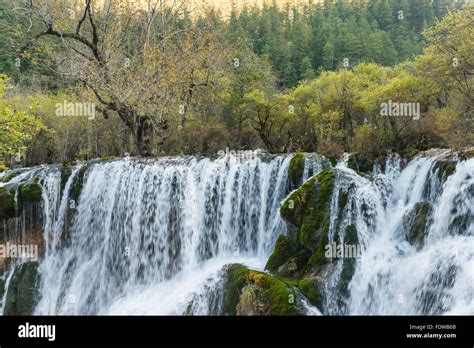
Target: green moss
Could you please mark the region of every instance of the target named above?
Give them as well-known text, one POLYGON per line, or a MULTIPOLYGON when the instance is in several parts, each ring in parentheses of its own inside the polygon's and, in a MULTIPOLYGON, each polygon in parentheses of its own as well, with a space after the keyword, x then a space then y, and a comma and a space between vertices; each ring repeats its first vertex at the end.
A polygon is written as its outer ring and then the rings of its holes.
POLYGON ((293 188, 300 186, 302 180, 304 168, 305 159, 303 153, 297 153, 291 160, 289 165, 288 174, 289 180, 292 187, 293 188))
MULTIPOLYGON (((319 173, 317 176, 307 181, 284 202, 280 210, 281 216, 287 221, 296 226, 298 230, 296 238, 300 249, 304 249, 308 251, 312 254, 307 261, 300 274, 322 266, 327 260, 325 256, 325 247, 328 242, 328 234, 330 222, 330 212, 331 200, 335 178, 335 171, 331 168, 327 168, 319 173)), ((279 250, 278 254, 287 256, 289 254, 279 250)))
POLYGON ((4 220, 20 216, 23 209, 23 205, 26 203, 40 203, 42 199, 42 191, 41 187, 38 183, 38 178, 34 182, 30 183, 23 183, 18 186, 18 194, 16 203, 15 201, 15 190, 4 187, 0 187, 0 220, 4 220))
POLYGON ((246 267, 241 265, 233 265, 228 270, 228 276, 226 293, 224 303, 225 314, 232 315, 237 314, 236 309, 243 294, 244 298, 246 294, 242 292, 246 289, 253 289, 252 294, 258 298, 258 302, 264 304, 264 315, 299 315, 295 305, 295 295, 285 282, 266 273, 252 270, 250 270, 246 267))
POLYGON ((331 169, 324 170, 316 176, 317 181, 306 194, 307 196, 306 203, 302 210, 300 219, 301 223, 298 238, 300 243, 308 250, 314 250, 328 232, 330 219, 330 207, 331 199, 335 177, 335 172, 331 169))
POLYGON ((295 226, 300 226, 303 218, 307 201, 310 197, 317 178, 312 178, 307 181, 296 191, 289 196, 282 205, 280 209, 280 215, 287 221, 291 223, 295 226))
POLYGON ((456 168, 456 162, 452 161, 441 160, 436 162, 436 163, 433 167, 432 172, 433 172, 438 169, 438 178, 444 181, 451 175, 455 172, 456 168))
POLYGON ((19 175, 19 172, 13 172, 8 175, 7 175, 1 179, 0 178, 0 182, 4 183, 8 183, 9 182, 14 178, 19 175))
POLYGON ((85 173, 87 168, 86 166, 83 166, 79 171, 74 179, 74 180, 71 187, 71 198, 75 200, 76 202, 79 198, 83 187, 83 182, 85 173))
POLYGON ((412 148, 414 149, 409 149, 401 153, 401 155, 407 159, 407 162, 414 158, 415 156, 419 154, 420 151, 417 149, 416 149, 412 148))
POLYGON ((318 308, 322 308, 322 298, 320 290, 315 279, 302 279, 298 284, 298 286, 301 291, 311 304, 318 307, 318 308))
POLYGON ((102 161, 106 161, 111 160, 117 158, 114 156, 103 156, 105 157, 101 157, 100 160, 102 161))
POLYGON ((32 183, 23 183, 19 185, 19 189, 18 202, 19 206, 23 206, 22 205, 27 202, 30 203, 37 203, 41 202, 42 198, 42 189, 40 185, 38 184, 38 180, 34 180, 36 181, 32 183))
POLYGON ((8 288, 6 296, 4 311, 4 315, 32 315, 38 301, 38 292, 37 288, 38 282, 38 262, 26 262, 16 267, 8 288))
POLYGON ((226 292, 224 302, 224 310, 227 315, 236 315, 236 307, 239 301, 241 290, 245 284, 245 276, 248 271, 247 267, 237 264, 230 267, 227 272, 227 279, 226 292))
POLYGON ((443 177, 444 181, 446 179, 455 172, 456 168, 456 165, 454 164, 451 164, 447 165, 443 173, 443 177))
POLYGON ((296 246, 291 242, 287 236, 281 235, 277 239, 274 250, 267 262, 265 268, 271 271, 276 272, 280 266, 281 266, 291 257, 297 252, 296 246))
POLYGON ((63 164, 60 169, 61 175, 61 193, 63 192, 66 184, 68 180, 72 173, 71 168, 64 164, 63 164))
POLYGON ((15 217, 19 214, 18 213, 16 209, 15 204, 14 192, 5 187, 0 187, 0 220, 4 220, 15 217))
POLYGON ((323 238, 317 245, 313 253, 304 267, 302 271, 303 274, 306 273, 315 271, 318 272, 322 269, 320 268, 329 261, 326 255, 326 246, 328 245, 329 241, 327 234, 322 237, 323 238))

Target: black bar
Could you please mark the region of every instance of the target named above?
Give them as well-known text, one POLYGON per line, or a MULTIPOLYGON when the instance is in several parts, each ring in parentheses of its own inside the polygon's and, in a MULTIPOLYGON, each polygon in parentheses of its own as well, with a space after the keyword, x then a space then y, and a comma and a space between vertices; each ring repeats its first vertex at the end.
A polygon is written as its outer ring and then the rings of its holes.
POLYGON ((133 316, 37 316, 33 317, 0 317, 0 344, 2 348, 14 345, 29 345, 37 343, 52 345, 88 344, 113 345, 128 345, 132 346, 152 344, 167 345, 171 344, 202 345, 216 344, 221 345, 237 344, 242 345, 265 345, 283 344, 292 347, 296 345, 308 345, 317 347, 323 345, 385 345, 438 346, 443 345, 469 347, 474 347, 474 317, 462 316, 365 316, 311 317, 203 317, 133 316), (51 342, 46 338, 18 338, 19 326, 27 323, 37 325, 55 325, 55 340, 51 342), (408 338, 406 334, 455 334, 456 338, 408 338))

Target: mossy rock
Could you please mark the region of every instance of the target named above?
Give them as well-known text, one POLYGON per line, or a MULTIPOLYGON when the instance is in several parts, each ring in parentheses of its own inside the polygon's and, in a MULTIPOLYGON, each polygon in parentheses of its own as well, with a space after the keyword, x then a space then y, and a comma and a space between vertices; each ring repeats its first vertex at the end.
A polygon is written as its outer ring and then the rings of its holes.
POLYGON ((406 238, 409 243, 414 246, 418 249, 420 249, 423 243, 425 237, 425 233, 427 221, 429 215, 431 210, 431 205, 426 202, 419 202, 415 204, 412 210, 406 213, 403 218, 403 225, 405 229, 406 238))
POLYGON ((72 171, 70 167, 69 167, 65 164, 63 164, 60 169, 61 175, 61 193, 63 192, 66 184, 68 180, 71 175, 72 171))
MULTIPOLYGON (((317 175, 304 183, 298 190, 291 194, 283 204, 280 210, 281 216, 288 222, 297 228, 296 237, 298 251, 305 250, 309 252, 309 256, 305 265, 300 267, 299 274, 303 275, 307 272, 313 272, 322 267, 328 260, 325 256, 325 247, 328 242, 328 234, 330 221, 331 201, 336 174, 334 169, 330 168, 326 168, 317 175)), ((281 251, 277 254, 284 255, 281 251)))
POLYGON ((18 212, 15 205, 15 192, 12 190, 10 190, 6 187, 0 187, 0 221, 9 219, 18 216, 18 212))
POLYGON ((4 315, 32 315, 38 302, 38 288, 37 288, 39 281, 38 266, 38 262, 26 262, 19 265, 13 270, 14 273, 10 281, 7 291, 4 309, 4 315))
POLYGON ((19 185, 18 203, 20 206, 25 203, 40 203, 42 200, 42 189, 40 185, 38 184, 38 180, 33 181, 35 182, 29 183, 23 183, 19 185))
POLYGON ((14 178, 20 174, 20 172, 13 172, 0 179, 0 182, 4 183, 8 183, 9 182, 14 178))
POLYGON ((286 220, 299 228, 298 235, 298 242, 308 250, 313 251, 324 238, 328 231, 330 218, 330 209, 331 199, 335 178, 335 171, 331 168, 327 168, 314 177, 309 180, 286 200, 283 204, 280 210, 281 216, 286 220))
POLYGON ((224 310, 227 315, 267 315, 290 316, 299 314, 296 305, 295 295, 293 291, 285 282, 266 273, 252 270, 239 264, 229 266, 227 273, 227 280, 224 304, 224 310))
POLYGON ((305 278, 305 279, 300 280, 299 284, 298 282, 298 287, 311 304, 319 308, 322 308, 323 306, 322 296, 318 285, 317 280, 308 278, 310 279, 305 278))
POLYGON ((288 172, 288 176, 292 190, 300 186, 302 182, 303 174, 304 170, 305 158, 303 153, 297 153, 291 160, 289 165, 288 172))
POLYGON ((276 272, 276 276, 280 277, 284 277, 299 278, 304 270, 309 258, 310 258, 312 253, 305 249, 301 249, 293 255, 288 258, 281 266, 279 266, 276 272))
POLYGON ((437 168, 438 172, 438 176, 440 180, 444 181, 451 175, 455 172, 457 163, 454 161, 440 160, 436 162, 436 163, 433 167, 432 171, 434 172, 437 168))
POLYGON ((79 198, 82 191, 84 180, 85 173, 88 167, 84 166, 83 167, 82 166, 74 179, 74 180, 71 186, 70 197, 76 201, 78 201, 79 198))
POLYGON ((274 250, 267 262, 265 268, 266 269, 273 272, 276 272, 280 266, 281 266, 298 251, 297 247, 294 242, 290 240, 289 236, 280 235, 277 240, 275 244, 274 250))

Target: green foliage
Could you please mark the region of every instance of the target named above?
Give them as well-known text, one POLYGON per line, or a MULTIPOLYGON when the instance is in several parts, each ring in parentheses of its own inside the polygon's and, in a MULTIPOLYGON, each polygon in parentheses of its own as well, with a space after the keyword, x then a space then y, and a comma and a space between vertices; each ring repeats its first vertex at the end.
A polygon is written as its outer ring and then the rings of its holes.
POLYGON ((472 145, 474 141, 473 107, 474 103, 473 95, 474 57, 474 47, 471 40, 474 35, 474 20, 472 14, 474 10, 474 4, 468 3, 460 10, 451 12, 433 27, 424 32, 430 45, 425 50, 416 60, 415 65, 424 84, 435 100, 438 108, 432 112, 435 122, 440 134, 449 146, 459 148, 472 145))
MULTIPOLYGON (((17 154, 22 154, 23 164, 30 165, 140 153, 137 140, 136 116, 148 116, 150 147, 155 154, 213 154, 227 147, 235 150, 264 148, 270 152, 318 152, 334 160, 344 152, 356 152, 370 157, 388 152, 411 153, 433 147, 449 147, 462 148, 474 144, 472 113, 472 5, 454 6, 447 0, 437 0, 431 3, 388 0, 363 2, 329 1, 323 5, 316 2, 294 10, 294 20, 288 20, 288 9, 272 5, 232 13, 229 21, 223 21, 214 13, 207 13, 195 23, 205 36, 198 38, 181 34, 178 42, 170 46, 169 60, 180 62, 180 67, 172 64, 158 83, 146 89, 129 87, 142 85, 145 76, 163 62, 163 57, 153 50, 143 49, 135 38, 140 31, 140 20, 133 19, 113 62, 120 62, 123 56, 132 57, 132 69, 115 66, 113 88, 98 82, 98 87, 110 101, 129 94, 123 101, 126 111, 108 110, 91 89, 78 80, 65 82, 69 88, 49 87, 48 91, 24 82, 35 73, 47 76, 39 67, 47 68, 42 59, 53 55, 64 42, 46 37, 29 49, 19 70, 14 64, 16 54, 13 48, 27 42, 44 24, 33 20, 30 32, 23 30, 31 24, 25 17, 12 15, 9 9, 0 13, 0 29, 14 27, 11 33, 5 33, 6 40, 15 44, 0 49, 0 63, 5 61, 4 70, 20 88, 4 94, 5 81, 2 77, 0 104, 0 170, 5 170, 17 154), (54 106, 66 100, 72 102, 95 101, 98 107, 96 120, 79 117, 57 117, 54 106), (388 101, 420 103, 422 116, 418 122, 406 117, 380 116, 380 104, 388 101), (193 59, 182 64, 179 49, 191 49, 193 59), (417 59, 407 61, 422 52, 417 59), (143 55, 135 54, 142 49, 143 55)), ((58 5, 53 14, 58 28, 68 31, 70 23, 58 5)), ((84 64, 83 57, 62 47, 65 57, 76 64, 84 64)), ((112 34, 106 40, 120 40, 112 34)), ((162 29, 157 21, 155 31, 162 29)), ((97 72, 87 76, 103 76, 97 72)), ((91 33, 84 27, 84 35, 91 33)), ((184 23, 175 23, 180 29, 184 23)))
POLYGON ((16 111, 12 106, 10 102, 6 97, 5 94, 7 87, 7 80, 5 76, 0 75, 0 165, 4 165, 8 158, 15 157, 19 160, 23 156, 29 144, 43 128, 42 122, 28 111, 16 111))
POLYGON ((421 33, 425 27, 434 24, 437 18, 441 18, 451 6, 450 0, 440 0, 434 3, 415 1, 416 5, 403 1, 390 0, 392 1, 370 1, 364 4, 347 1, 327 2, 323 6, 316 1, 300 9, 294 8, 294 21, 289 21, 287 8, 278 8, 275 4, 259 9, 255 8, 242 12, 239 16, 235 13, 231 16, 228 29, 230 38, 251 43, 255 53, 267 55, 279 79, 280 84, 285 87, 292 87, 297 85, 300 80, 312 78, 314 73, 321 70, 333 70, 341 67, 344 58, 349 58, 350 65, 354 66, 363 61, 369 61, 384 65, 394 65, 420 53, 425 43, 421 33))

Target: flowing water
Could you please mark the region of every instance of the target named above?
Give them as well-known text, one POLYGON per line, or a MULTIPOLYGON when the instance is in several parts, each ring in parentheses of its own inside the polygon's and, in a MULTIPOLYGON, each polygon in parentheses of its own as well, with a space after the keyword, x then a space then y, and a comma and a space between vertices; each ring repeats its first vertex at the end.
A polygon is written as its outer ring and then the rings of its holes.
MULTIPOLYGON (((40 299, 34 314, 221 314, 225 280, 225 264, 243 263, 254 269, 262 269, 279 234, 286 234, 286 227, 279 215, 279 207, 288 194, 287 170, 292 156, 264 156, 243 160, 230 156, 213 160, 199 157, 181 157, 154 159, 126 159, 78 164, 62 184, 60 168, 52 166, 44 166, 25 171, 10 182, 14 183, 39 177, 43 191, 45 254, 40 264, 40 299), (80 175, 84 176, 81 194, 77 201, 71 199, 71 190, 80 175)), ((455 173, 443 180, 435 163, 447 153, 441 152, 425 157, 416 157, 402 168, 398 156, 389 157, 384 165, 375 167, 372 175, 361 175, 350 169, 343 160, 335 166, 336 177, 331 206, 329 242, 345 243, 348 227, 356 226, 357 242, 363 251, 354 261, 352 280, 340 291, 346 264, 344 260, 335 260, 324 289, 324 308, 317 309, 301 298, 302 311, 308 315, 331 314, 474 314, 474 159, 457 161, 455 173), (421 201, 431 206, 425 229, 426 238, 421 246, 410 245, 405 236, 405 219, 421 201), (344 195, 348 201, 343 207, 338 203, 344 195)), ((307 155, 302 179, 307 179, 331 164, 323 156, 307 155)))
MULTIPOLYGON (((228 156, 214 161, 203 158, 167 158, 155 160, 130 159, 93 164, 86 169, 82 191, 78 202, 72 202, 75 212, 68 234, 66 247, 60 247, 61 234, 64 228, 66 211, 71 203, 65 193, 54 202, 50 199, 45 209, 47 213, 45 235, 49 248, 40 267, 42 276, 41 299, 36 309, 37 314, 145 313, 149 314, 218 313, 222 282, 222 266, 230 262, 242 262, 261 268, 269 254, 278 235, 285 232, 285 227, 279 216, 279 206, 285 194, 287 183, 286 175, 290 157, 243 160, 228 156)), ((59 196, 60 174, 50 173, 43 184, 53 196, 59 196)), ((68 191, 80 168, 75 168, 65 186, 64 192, 68 191)))

